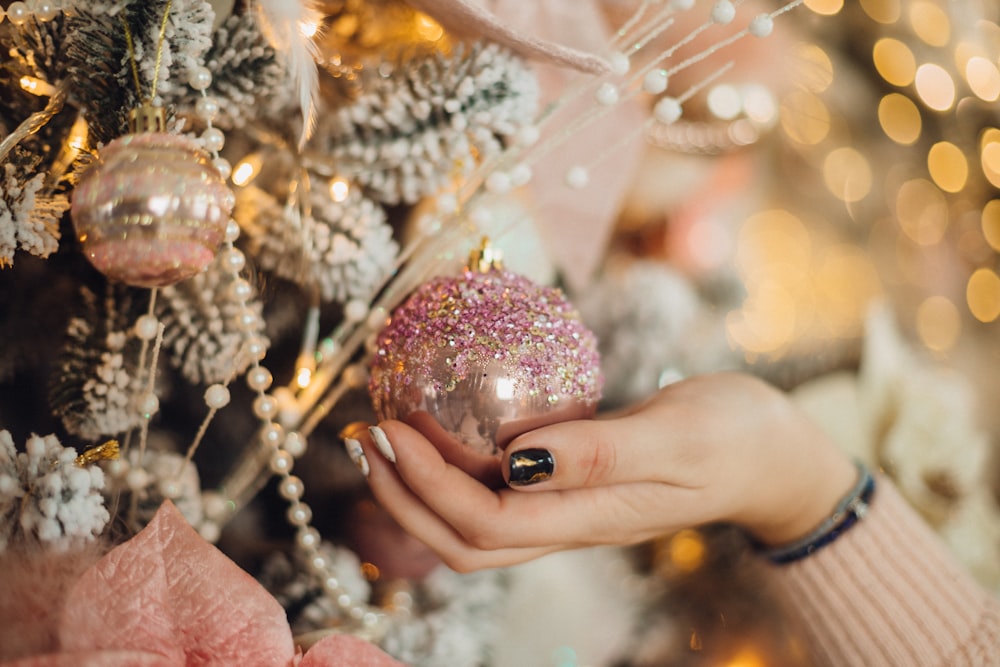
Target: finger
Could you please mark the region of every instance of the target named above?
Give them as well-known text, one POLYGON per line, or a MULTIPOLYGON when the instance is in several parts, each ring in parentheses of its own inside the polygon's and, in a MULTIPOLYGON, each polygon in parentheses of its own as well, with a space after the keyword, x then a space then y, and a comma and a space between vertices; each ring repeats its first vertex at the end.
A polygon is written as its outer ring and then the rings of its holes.
POLYGON ((516 438, 504 454, 501 469, 507 484, 522 490, 544 490, 588 488, 649 481, 662 481, 662 473, 670 464, 673 454, 669 448, 669 434, 656 424, 648 413, 634 413, 613 419, 569 421, 542 427, 516 438))
POLYGON ((447 463, 428 440, 403 423, 389 421, 381 425, 396 452, 396 470, 402 483, 434 514, 458 534, 460 540, 480 550, 487 551, 514 548, 541 548, 548 551, 600 544, 628 544, 659 534, 665 519, 650 508, 669 506, 675 490, 659 483, 641 482, 611 487, 552 492, 541 494, 524 494, 504 488, 497 491, 487 488, 458 468, 447 463))
MULTIPOLYGON (((518 548, 481 549, 471 544, 456 530, 432 510, 406 484, 393 464, 376 452, 375 444, 370 437, 358 437, 359 442, 371 461, 368 479, 374 496, 379 503, 403 529, 432 549, 446 565, 459 572, 467 572, 482 569, 508 566, 529 561, 559 549, 555 544, 542 547, 518 548)), ((402 451, 406 451, 405 442, 397 447, 402 451)))
POLYGON ((433 443, 446 462, 458 467, 490 488, 500 488, 505 484, 500 468, 500 457, 494 454, 478 451, 462 442, 451 433, 445 430, 433 416, 425 411, 416 411, 407 417, 405 421, 433 443))

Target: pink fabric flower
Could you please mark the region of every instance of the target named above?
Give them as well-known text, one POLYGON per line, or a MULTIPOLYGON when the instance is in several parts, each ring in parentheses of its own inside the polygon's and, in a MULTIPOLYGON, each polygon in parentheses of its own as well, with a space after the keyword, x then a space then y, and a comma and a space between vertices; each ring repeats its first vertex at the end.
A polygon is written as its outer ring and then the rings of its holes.
POLYGON ((358 667, 399 667, 403 665, 373 645, 351 636, 332 635, 315 644, 304 656, 296 649, 283 608, 264 588, 217 549, 203 540, 170 502, 165 502, 149 525, 135 537, 112 550, 81 576, 68 593, 58 632, 61 652, 5 663, 5 667, 143 667, 213 665, 321 667, 347 665, 358 667))

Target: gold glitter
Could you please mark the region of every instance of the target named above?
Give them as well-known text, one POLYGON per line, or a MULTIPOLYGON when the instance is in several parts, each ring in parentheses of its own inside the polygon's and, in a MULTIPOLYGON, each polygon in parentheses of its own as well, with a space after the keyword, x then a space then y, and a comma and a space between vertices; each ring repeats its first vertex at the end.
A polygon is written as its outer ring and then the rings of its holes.
POLYGON ((77 466, 82 467, 104 460, 115 460, 119 458, 119 441, 112 439, 85 451, 76 457, 75 462, 77 466))

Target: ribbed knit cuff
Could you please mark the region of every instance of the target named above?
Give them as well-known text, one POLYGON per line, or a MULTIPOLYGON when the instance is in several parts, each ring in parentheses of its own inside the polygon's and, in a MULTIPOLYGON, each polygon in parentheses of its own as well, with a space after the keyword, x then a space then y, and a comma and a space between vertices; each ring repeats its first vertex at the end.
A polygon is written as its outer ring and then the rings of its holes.
POLYGON ((868 515, 831 545, 805 559, 786 565, 766 567, 775 591, 802 617, 805 633, 818 665, 869 665, 909 667, 980 666, 996 664, 1000 634, 1000 603, 982 588, 963 569, 887 478, 878 476, 878 487, 868 515))

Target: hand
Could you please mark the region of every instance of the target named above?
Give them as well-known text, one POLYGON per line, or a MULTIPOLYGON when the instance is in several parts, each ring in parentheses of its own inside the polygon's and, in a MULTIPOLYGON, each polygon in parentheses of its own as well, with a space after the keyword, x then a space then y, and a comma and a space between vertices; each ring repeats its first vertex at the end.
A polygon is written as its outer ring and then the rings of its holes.
POLYGON ((381 449, 396 460, 394 464, 380 453, 371 438, 361 438, 370 467, 369 483, 377 500, 407 531, 430 546, 451 567, 461 572, 528 561, 554 551, 601 544, 633 544, 686 527, 721 521, 736 523, 764 543, 781 544, 803 536, 824 520, 857 478, 851 461, 783 393, 752 377, 738 374, 717 374, 692 378, 667 386, 648 401, 625 413, 602 419, 565 422, 539 428, 513 440, 499 461, 474 460, 451 448, 431 420, 415 420, 416 427, 393 420, 380 425, 386 438, 381 449), (531 484, 517 485, 518 471, 511 480, 511 467, 524 459, 538 462, 533 469, 552 472, 531 484))

